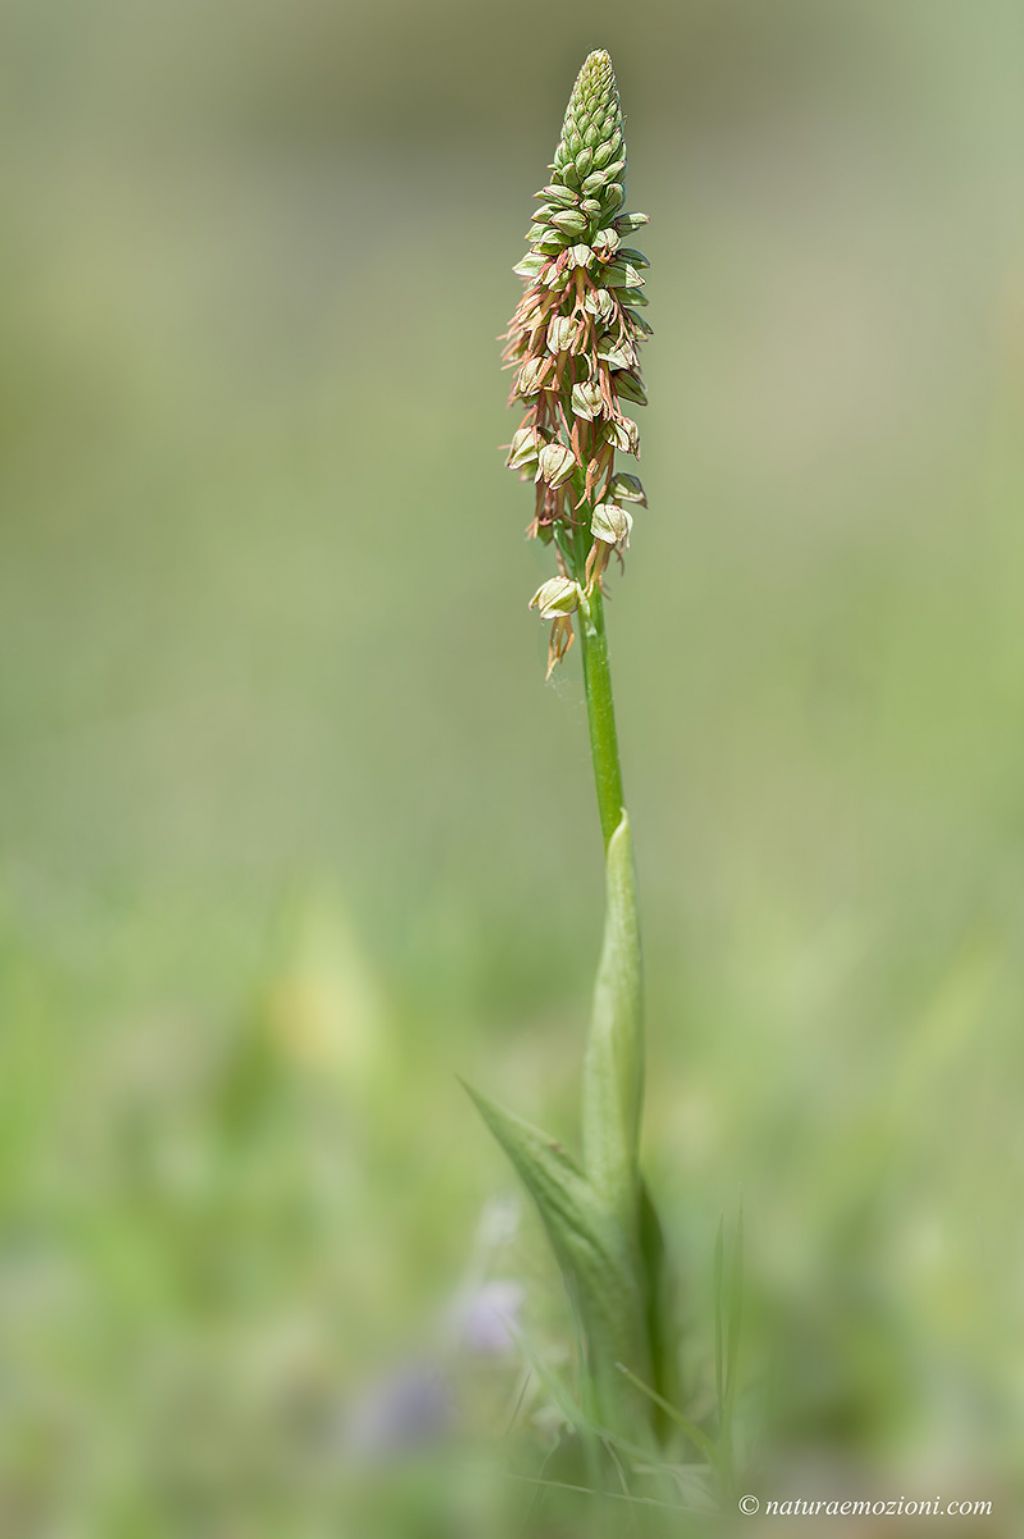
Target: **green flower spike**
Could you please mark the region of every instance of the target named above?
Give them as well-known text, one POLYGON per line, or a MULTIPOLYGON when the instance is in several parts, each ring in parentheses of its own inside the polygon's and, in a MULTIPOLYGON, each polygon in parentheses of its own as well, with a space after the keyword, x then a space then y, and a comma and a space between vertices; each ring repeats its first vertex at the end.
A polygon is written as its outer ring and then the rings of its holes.
POLYGON ((608 53, 590 53, 573 88, 548 183, 541 191, 528 239, 531 248, 515 269, 526 286, 507 333, 506 364, 515 371, 512 397, 525 411, 510 447, 507 464, 535 485, 534 515, 528 533, 553 548, 557 571, 541 584, 530 603, 550 625, 548 673, 579 636, 605 862, 606 921, 583 1069, 580 1163, 537 1129, 473 1091, 477 1106, 531 1194, 558 1259, 579 1327, 583 1401, 593 1423, 636 1446, 650 1447, 662 1428, 653 1406, 673 1398, 674 1341, 661 1231, 638 1163, 644 1065, 640 949, 630 825, 623 799, 603 608, 603 582, 612 553, 621 562, 646 494, 637 476, 615 470, 616 451, 639 454, 639 431, 621 401, 645 403, 637 352, 649 329, 637 316, 647 258, 621 241, 647 221, 643 214, 621 214, 626 158, 618 91, 608 53))
MULTIPOLYGON (((647 258, 620 241, 648 221, 644 214, 622 214, 626 157, 622 116, 613 68, 606 51, 590 53, 573 87, 551 170, 552 180, 536 194, 540 201, 527 237, 531 249, 515 270, 527 284, 507 333, 506 363, 516 370, 512 401, 526 403, 525 416, 513 444, 541 441, 570 455, 573 469, 557 478, 537 477, 534 516, 527 532, 553 545, 559 572, 584 583, 589 594, 602 584, 611 548, 622 554, 623 542, 593 541, 592 518, 595 506, 610 500, 616 449, 639 453, 637 425, 622 412, 622 400, 645 405, 646 398, 638 365, 638 347, 650 330, 630 306, 641 301, 647 258)), ((549 672, 565 650, 565 626, 560 626, 549 651, 549 672)), ((530 464, 513 452, 510 467, 529 472, 530 464)))

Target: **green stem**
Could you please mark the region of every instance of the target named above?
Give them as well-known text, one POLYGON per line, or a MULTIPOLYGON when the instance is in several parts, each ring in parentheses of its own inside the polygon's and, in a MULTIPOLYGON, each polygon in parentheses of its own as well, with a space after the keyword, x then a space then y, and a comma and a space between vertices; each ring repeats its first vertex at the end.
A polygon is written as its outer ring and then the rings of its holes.
MULTIPOLYGON (((578 617, 591 753, 606 863, 606 921, 583 1071, 582 1124, 585 1171, 606 1212, 614 1216, 627 1246, 638 1291, 643 1300, 641 1315, 630 1318, 632 1360, 624 1365, 656 1393, 673 1392, 661 1229, 637 1163, 644 1083, 642 965, 630 826, 625 808, 603 600, 598 583, 580 602, 578 617)), ((607 1344, 599 1338, 590 1341, 591 1372, 595 1374, 595 1391, 606 1418, 626 1416, 634 1427, 658 1421, 651 1404, 624 1403, 620 1357, 609 1366, 607 1344)), ((570 563, 577 581, 584 587, 587 561, 593 542, 588 528, 591 510, 583 501, 584 520, 574 530, 570 563)))
POLYGON ((589 732, 600 821, 605 848, 622 819, 625 810, 603 602, 600 588, 596 586, 582 610, 580 627, 584 684, 587 703, 589 732))
MULTIPOLYGON (((631 835, 624 802, 602 595, 598 582, 579 604, 579 622, 590 741, 606 866, 606 906, 605 929, 584 1066, 583 1139, 587 1169, 634 1239, 639 1235, 640 1182, 637 1161, 644 1074, 642 971, 631 835)), ((585 531, 576 543, 576 564, 582 572, 589 538, 585 531)))
MULTIPOLYGON (((671 1386, 665 1370, 664 1287, 661 1230, 637 1164, 644 1086, 644 1049, 641 953, 630 826, 624 805, 603 602, 597 584, 580 606, 579 623, 590 739, 599 812, 606 854, 606 908, 605 927, 583 1069, 582 1126, 585 1170, 605 1210, 614 1217, 628 1247, 642 1312, 631 1320, 633 1360, 615 1359, 609 1391, 607 1366, 596 1389, 607 1416, 627 1414, 635 1427, 659 1421, 650 1401, 639 1406, 630 1396, 624 1407, 620 1363, 658 1394, 671 1386)), ((591 1354, 595 1367, 608 1356, 601 1342, 591 1354)), ((580 540, 577 555, 581 571, 585 558, 580 540)))

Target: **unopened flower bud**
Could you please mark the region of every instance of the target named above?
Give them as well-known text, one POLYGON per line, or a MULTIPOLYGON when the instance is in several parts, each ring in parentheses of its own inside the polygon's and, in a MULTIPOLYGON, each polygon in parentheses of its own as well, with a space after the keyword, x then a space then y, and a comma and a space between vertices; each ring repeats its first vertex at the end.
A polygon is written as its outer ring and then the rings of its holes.
POLYGON ((507 467, 514 470, 528 467, 537 460, 540 446, 540 438, 536 427, 524 426, 519 428, 513 436, 506 462, 507 467))
POLYGON ((574 415, 585 420, 593 420, 602 415, 604 408, 604 403, 600 388, 595 382, 580 382, 573 386, 571 397, 571 408, 574 415))
POLYGON ((619 245, 619 236, 613 227, 609 226, 599 231, 594 240, 594 248, 600 253, 615 254, 619 245))
POLYGON ((607 177, 605 171, 596 171, 581 182, 581 192, 584 198, 591 199, 598 199, 603 189, 607 177))
POLYGON ((613 502, 604 502, 595 507, 591 523, 591 531, 595 538, 615 547, 628 548, 629 538, 633 525, 633 516, 628 510, 613 502))
POLYGON ((615 227, 621 235, 630 233, 650 222, 648 215, 641 213, 627 213, 618 216, 614 221, 615 227))
POLYGON ((594 251, 587 244, 578 244, 570 249, 568 255, 570 266, 574 267, 589 268, 593 263, 595 259, 594 251))
POLYGON ((577 78, 566 112, 559 144, 555 153, 555 180, 578 184, 569 177, 585 177, 596 164, 607 165, 616 154, 621 154, 622 118, 614 76, 608 54, 596 50, 588 56, 577 78))
POLYGON ((563 208, 573 207, 579 202, 579 195, 570 188, 556 184, 552 184, 544 187, 538 195, 547 201, 563 208))
POLYGON ((559 487, 571 478, 576 468, 576 461, 573 452, 566 446, 560 443, 548 443, 540 450, 538 461, 537 478, 553 488, 559 487))
POLYGON ((634 475, 623 472, 616 472, 611 479, 608 489, 608 496, 618 502, 631 502, 647 507, 647 497, 640 479, 634 475))
POLYGON ((587 230, 588 220, 583 214, 572 209, 567 209, 554 213, 551 217, 551 223, 568 235, 582 235, 587 230))
POLYGON ((537 608, 542 619, 553 620, 572 614, 577 609, 581 593, 579 586, 575 581, 563 576, 556 576, 543 583, 530 601, 529 608, 537 608))

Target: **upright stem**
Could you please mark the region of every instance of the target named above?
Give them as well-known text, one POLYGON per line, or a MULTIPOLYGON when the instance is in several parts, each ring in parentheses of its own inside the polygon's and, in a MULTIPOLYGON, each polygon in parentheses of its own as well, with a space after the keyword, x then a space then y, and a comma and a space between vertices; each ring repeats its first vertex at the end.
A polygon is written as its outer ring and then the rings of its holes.
MULTIPOLYGON (((605 849, 621 821, 625 810, 602 592, 599 581, 579 606, 579 628, 590 741, 600 822, 605 849)), ((586 563, 593 541, 588 529, 592 508, 584 503, 585 522, 575 530, 572 553, 576 580, 584 586, 586 563)))
POLYGON ((587 703, 589 732, 600 821, 605 848, 622 819, 624 808, 622 780, 602 595, 596 584, 585 606, 581 610, 581 640, 584 684, 587 703))
POLYGON ((640 1189, 637 1162, 644 1075, 642 972, 631 836, 624 804, 602 595, 597 581, 588 595, 581 598, 579 608, 580 632, 591 751, 606 864, 606 904, 605 927, 585 1059, 582 1122, 585 1166, 630 1235, 638 1235, 640 1189))
MULTIPOLYGON (((642 964, 630 825, 624 803, 602 596, 598 582, 579 604, 579 623, 591 750, 606 860, 606 903, 605 924, 584 1061, 581 1117, 585 1171, 606 1210, 614 1216, 627 1245, 640 1303, 633 1321, 633 1361, 624 1365, 644 1384, 655 1386, 663 1383, 661 1339, 660 1262, 650 1242, 658 1229, 638 1165, 644 1082, 642 964)), ((616 1363, 609 1405, 617 1415, 623 1392, 616 1363)), ((636 1427, 646 1423, 651 1414, 650 1404, 629 1409, 636 1427)))

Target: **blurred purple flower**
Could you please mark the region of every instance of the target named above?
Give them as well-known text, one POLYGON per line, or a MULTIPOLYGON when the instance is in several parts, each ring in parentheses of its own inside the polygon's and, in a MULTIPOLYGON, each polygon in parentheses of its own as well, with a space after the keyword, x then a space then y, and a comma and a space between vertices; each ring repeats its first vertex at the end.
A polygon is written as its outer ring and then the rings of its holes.
POLYGON ((458 1328, 461 1342, 471 1350, 482 1354, 504 1356, 513 1350, 525 1295, 523 1287, 517 1281, 496 1279, 480 1286, 464 1300, 458 1314, 458 1328))
POLYGON ((451 1386, 441 1369, 431 1363, 407 1366, 366 1389, 350 1408, 346 1440, 350 1453, 362 1459, 385 1459, 413 1451, 440 1440, 451 1426, 453 1411, 451 1386))

